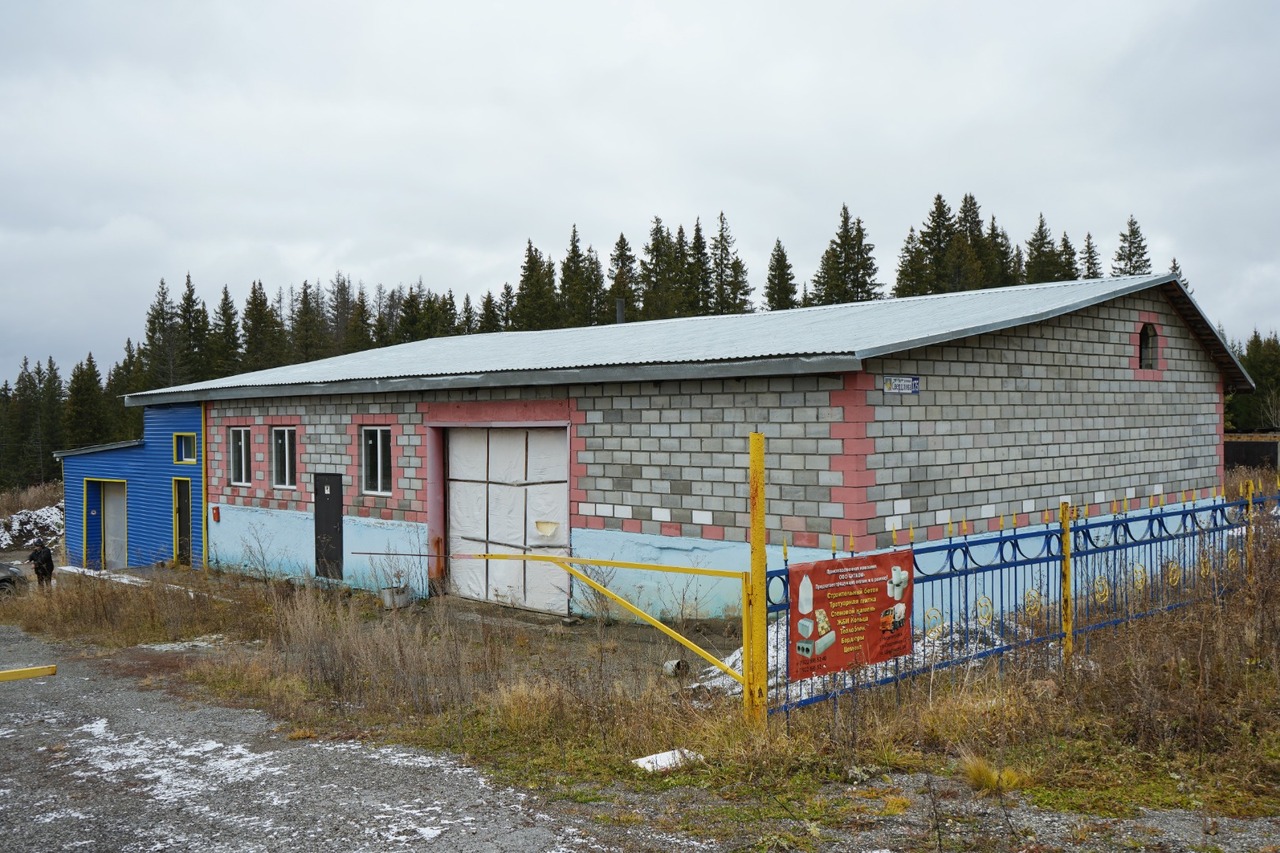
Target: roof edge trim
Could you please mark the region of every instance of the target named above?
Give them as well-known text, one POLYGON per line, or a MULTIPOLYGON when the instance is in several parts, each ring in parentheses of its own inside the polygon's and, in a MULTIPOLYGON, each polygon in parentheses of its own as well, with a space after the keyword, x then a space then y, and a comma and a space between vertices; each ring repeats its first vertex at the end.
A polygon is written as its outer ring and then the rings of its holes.
POLYGON ((243 386, 201 390, 142 392, 125 396, 125 406, 132 407, 172 403, 263 398, 422 391, 470 388, 506 387, 514 385, 562 385, 607 382, 631 382, 769 376, 791 374, 822 374, 855 372, 862 369, 862 358, 853 355, 837 354, 713 362, 696 362, 642 365, 610 365, 598 367, 545 370, 522 370, 432 377, 426 376, 349 380, 330 382, 243 386))

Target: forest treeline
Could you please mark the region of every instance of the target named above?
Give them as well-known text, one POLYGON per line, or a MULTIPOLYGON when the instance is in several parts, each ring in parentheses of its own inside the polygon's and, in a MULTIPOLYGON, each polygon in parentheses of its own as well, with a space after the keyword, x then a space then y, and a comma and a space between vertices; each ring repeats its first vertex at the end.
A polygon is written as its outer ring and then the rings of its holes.
MULTIPOLYGON (((575 225, 560 261, 527 242, 517 284, 506 283, 476 300, 430 289, 422 280, 410 285, 368 287, 339 271, 326 284, 318 281, 269 291, 262 281, 254 281, 242 306, 234 302, 226 285, 215 303, 207 303, 197 292, 190 275, 176 293, 161 279, 137 340, 125 340, 122 356, 104 372, 92 353, 73 367, 66 382, 52 358, 32 364, 24 358, 17 380, 0 384, 0 489, 27 485, 61 476, 51 451, 139 438, 142 412, 123 407, 123 395, 434 337, 610 324, 621 314, 626 321, 742 313, 1052 281, 1149 274, 1153 266, 1137 219, 1129 217, 1107 270, 1091 233, 1086 233, 1079 250, 1065 232, 1055 236, 1042 214, 1028 239, 1014 243, 994 216, 985 217, 973 195, 967 194, 955 210, 938 194, 920 226, 910 228, 899 252, 892 288, 882 284, 866 225, 843 205, 835 230, 810 280, 798 283, 782 240, 775 241, 759 293, 752 286, 723 211, 708 230, 699 220, 672 228, 656 215, 640 250, 621 233, 605 259, 582 241, 575 225)), ((1248 342, 1232 346, 1259 385, 1259 394, 1230 399, 1227 419, 1238 429, 1280 427, 1280 340, 1255 333, 1248 342)), ((1175 258, 1169 272, 1182 275, 1175 258)))

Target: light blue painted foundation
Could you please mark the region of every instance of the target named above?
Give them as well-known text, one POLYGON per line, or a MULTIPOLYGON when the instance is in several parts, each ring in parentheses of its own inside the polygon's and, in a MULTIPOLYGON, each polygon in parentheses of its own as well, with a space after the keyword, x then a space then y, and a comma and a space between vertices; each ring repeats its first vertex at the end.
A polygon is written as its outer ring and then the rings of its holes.
MULTIPOLYGON (((302 579, 315 577, 315 535, 314 516, 304 512, 220 505, 220 521, 209 523, 209 562, 214 567, 302 579)), ((347 516, 343 522, 343 582, 353 587, 371 590, 408 583, 417 597, 428 596, 427 559, 427 547, 427 527, 419 524, 347 516)))

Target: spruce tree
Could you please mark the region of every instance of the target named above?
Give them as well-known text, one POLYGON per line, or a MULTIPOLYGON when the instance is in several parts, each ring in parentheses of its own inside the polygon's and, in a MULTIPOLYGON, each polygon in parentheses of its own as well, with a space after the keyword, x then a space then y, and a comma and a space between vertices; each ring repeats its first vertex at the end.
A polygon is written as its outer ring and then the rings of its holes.
POLYGON ((669 288, 672 317, 694 316, 697 312, 699 296, 690 283, 688 274, 690 265, 689 252, 689 243, 683 225, 678 225, 672 243, 672 253, 670 261, 670 275, 669 288))
POLYGON ((142 434, 142 407, 125 407, 123 396, 149 389, 143 365, 136 349, 130 339, 126 339, 123 358, 109 370, 105 384, 105 393, 111 416, 111 430, 110 441, 120 441, 140 438, 142 434))
POLYGON ((1015 271, 1014 247, 1006 231, 997 225, 994 214, 990 219, 984 239, 988 252, 984 269, 984 281, 988 287, 1003 287, 1021 283, 1021 275, 1015 271))
POLYGON ((1026 283, 1035 283, 1052 282, 1061 280, 1062 264, 1050 230, 1043 214, 1040 214, 1037 226, 1030 238, 1026 242, 1025 277, 1026 283))
POLYGON ((1090 232, 1087 232, 1084 244, 1080 256, 1082 278, 1087 279, 1097 279, 1103 277, 1099 254, 1090 232))
POLYGON ((556 289, 554 260, 547 258, 528 240, 520 278, 515 294, 515 304, 512 311, 511 328, 518 331, 527 331, 560 328, 561 324, 560 300, 556 289))
POLYGON ((1075 280, 1080 278, 1080 270, 1077 260, 1077 253, 1066 232, 1063 231, 1058 247, 1058 252, 1061 280, 1075 280))
POLYGON ((599 302, 604 296, 596 290, 589 266, 588 256, 581 247, 576 224, 572 227, 569 246, 560 267, 560 292, 563 305, 563 325, 567 327, 580 327, 593 325, 599 313, 599 302))
POLYGON ((65 448, 63 414, 64 388, 56 366, 51 357, 45 363, 36 362, 33 368, 24 356, 19 375, 7 403, 4 451, 5 470, 12 485, 23 487, 49 481, 57 476, 57 467, 51 455, 53 451, 65 448))
POLYGON ((1113 258, 1112 276, 1150 275, 1152 269, 1145 240, 1135 217, 1131 215, 1128 220, 1126 230, 1120 234, 1120 243, 1113 258))
POLYGON ((327 313, 327 324, 332 336, 329 348, 330 353, 343 353, 348 351, 345 345, 345 337, 349 324, 350 315, 353 309, 357 290, 352 286, 350 278, 338 270, 328 286, 325 301, 327 313))
POLYGON ((862 219, 851 220, 847 205, 842 206, 839 226, 822 257, 813 279, 810 300, 817 305, 864 301, 881 298, 875 278, 878 270, 872 254, 875 245, 867 241, 862 219))
POLYGON ((476 331, 480 333, 495 333, 503 330, 503 324, 497 302, 493 296, 492 292, 486 292, 482 298, 476 331))
POLYGON ((445 337, 459 334, 460 318, 456 298, 454 292, 450 289, 436 299, 435 325, 432 327, 434 336, 445 337))
POLYGON ((430 337, 430 332, 427 311, 424 304, 425 288, 420 278, 416 285, 412 285, 403 293, 403 298, 399 300, 399 310, 395 320, 395 343, 404 343, 422 340, 430 337))
POLYGON ((712 260, 699 218, 695 222, 693 234, 686 257, 685 282, 686 295, 685 300, 687 313, 694 315, 707 315, 716 313, 716 287, 713 281, 712 260))
POLYGON ((196 296, 191 277, 188 272, 183 293, 177 305, 176 324, 176 381, 180 384, 202 381, 213 377, 209 356, 210 320, 205 302, 196 296))
POLYGON ((224 285, 219 303, 212 320, 208 343, 208 378, 221 378, 235 374, 239 369, 241 354, 241 341, 239 315, 228 288, 224 285))
POLYGON ((498 311, 502 330, 509 330, 513 328, 516 297, 515 291, 509 282, 504 282, 499 298, 498 311))
POLYGON ((903 246, 899 253, 895 284, 892 295, 899 298, 924 295, 928 293, 928 267, 926 258, 915 229, 912 225, 903 246))
POLYGON ((466 335, 475 333, 477 328, 478 320, 472 301, 470 294, 465 294, 459 318, 459 324, 458 333, 466 335))
POLYGON ((723 211, 719 214, 717 233, 712 239, 710 248, 711 264, 711 282, 714 301, 711 307, 712 313, 720 315, 746 313, 750 311, 750 287, 745 266, 734 249, 735 241, 730 232, 726 217, 723 211))
POLYGON ((290 360, 295 363, 312 361, 326 357, 332 353, 330 348, 334 337, 329 326, 323 291, 319 286, 312 286, 305 279, 293 307, 289 330, 290 346, 290 360))
POLYGON ((608 274, 609 289, 606 313, 611 318, 609 322, 616 318, 616 308, 618 300, 622 300, 624 319, 635 319, 639 314, 638 310, 641 285, 637 268, 637 261, 624 234, 620 234, 611 253, 608 274))
POLYGON ((104 392, 102 378, 93 356, 90 352, 86 358, 72 369, 68 383, 66 401, 63 411, 63 419, 66 448, 84 447, 109 442, 112 432, 111 417, 104 392))
POLYGON ((919 243, 924 262, 925 276, 924 274, 925 293, 936 293, 945 292, 947 285, 946 279, 947 255, 956 231, 956 225, 950 208, 941 194, 936 194, 929 214, 919 233, 919 243))
POLYGON ((155 296, 146 316, 144 338, 138 350, 147 379, 148 390, 171 386, 179 384, 178 366, 179 340, 177 310, 165 282, 162 277, 155 296))
POLYGON ((781 240, 777 238, 770 256, 765 287, 765 306, 768 311, 787 310, 799 307, 795 277, 781 240))
POLYGON ((339 353, 344 354, 364 351, 374 347, 373 331, 371 319, 371 310, 365 290, 362 285, 356 292, 347 316, 346 327, 342 334, 339 353))
POLYGON ((675 241, 659 216, 655 216, 652 222, 649 241, 643 249, 643 256, 639 263, 640 301, 640 319, 649 320, 679 316, 681 306, 679 296, 675 289, 678 277, 675 261, 676 254, 675 241))
POLYGON ((605 284, 605 275, 602 261, 593 246, 588 245, 586 252, 586 287, 590 297, 590 301, 595 307, 591 324, 598 325, 612 324, 615 314, 614 307, 609 302, 605 284))
POLYGON ((242 370, 253 371, 275 367, 286 363, 288 343, 283 319, 267 296, 262 281, 253 281, 241 318, 244 345, 241 363, 242 370))
POLYGON ((966 194, 956 213, 954 233, 946 254, 943 286, 950 292, 955 292, 980 289, 992 285, 987 278, 991 251, 984 234, 980 207, 972 194, 966 194))

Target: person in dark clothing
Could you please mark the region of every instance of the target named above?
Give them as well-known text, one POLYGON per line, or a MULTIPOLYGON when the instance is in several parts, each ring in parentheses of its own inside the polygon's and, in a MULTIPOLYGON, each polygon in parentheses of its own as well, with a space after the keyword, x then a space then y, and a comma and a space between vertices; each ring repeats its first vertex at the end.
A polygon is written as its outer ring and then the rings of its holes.
POLYGON ((26 561, 33 565, 40 588, 51 587, 54 568, 52 552, 42 539, 37 539, 34 544, 34 549, 30 554, 26 561))

